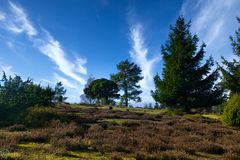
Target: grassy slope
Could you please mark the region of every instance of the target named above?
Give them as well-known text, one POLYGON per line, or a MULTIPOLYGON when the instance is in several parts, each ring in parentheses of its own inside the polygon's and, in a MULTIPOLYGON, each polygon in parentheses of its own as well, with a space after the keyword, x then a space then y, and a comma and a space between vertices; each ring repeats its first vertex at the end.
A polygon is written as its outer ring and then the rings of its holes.
MULTIPOLYGON (((61 145, 66 145, 73 142, 67 140, 72 138, 67 134, 60 135, 57 139, 66 139, 67 142, 59 142, 56 139, 58 132, 62 132, 59 128, 49 132, 50 128, 44 129, 37 129, 37 131, 30 130, 26 131, 9 131, 5 129, 0 130, 0 157, 7 159, 55 159, 59 160, 66 159, 110 159, 116 159, 120 157, 126 160, 136 159, 135 152, 140 151, 147 158, 157 156, 166 159, 178 159, 175 157, 181 157, 191 159, 218 159, 228 157, 230 153, 236 156, 240 153, 240 144, 232 142, 231 138, 240 136, 240 131, 227 127, 223 127, 220 123, 221 118, 219 115, 209 114, 178 115, 172 111, 157 109, 147 109, 121 108, 115 107, 111 110, 107 107, 100 107, 96 108, 89 106, 72 105, 72 106, 59 107, 59 112, 66 114, 75 114, 83 117, 87 119, 94 117, 95 122, 86 125, 91 127, 85 133, 85 138, 80 141, 88 148, 75 150, 62 148, 61 145), (9 146, 4 143, 4 138, 9 140, 14 144, 9 146), (129 139, 123 147, 117 143, 125 141, 126 137, 129 139), (164 137, 163 142, 167 140, 169 143, 167 146, 158 140, 164 137), (39 139, 46 137, 49 139, 39 143, 39 139), (229 141, 220 135, 224 135, 231 139, 229 141), (25 139, 12 142, 12 139, 21 139, 25 139), (108 125, 106 129, 100 127, 108 125), (128 143, 137 143, 135 146, 128 143), (55 144, 60 143, 60 147, 55 144), (162 150, 162 146, 167 148, 162 150), (214 136, 218 139, 213 140, 214 136), (204 148, 204 142, 207 147, 204 148), (201 149, 195 148, 193 147, 200 147, 201 149), (109 147, 102 147, 104 145, 109 147), (158 148, 151 148, 155 146, 158 148), (194 143, 191 143, 192 139, 194 143), (119 141, 116 143, 113 141, 119 141), (195 146, 195 140, 197 145, 195 146), (231 147, 235 147, 233 150, 231 147)), ((67 129, 72 128, 67 126, 67 129)))

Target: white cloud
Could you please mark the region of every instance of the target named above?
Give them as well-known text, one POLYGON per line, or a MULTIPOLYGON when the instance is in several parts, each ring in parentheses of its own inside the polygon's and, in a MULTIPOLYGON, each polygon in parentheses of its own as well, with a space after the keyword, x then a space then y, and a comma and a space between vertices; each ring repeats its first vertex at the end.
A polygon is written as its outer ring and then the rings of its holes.
POLYGON ((2 21, 6 19, 5 15, 6 14, 0 11, 0 21, 2 21))
POLYGON ((85 75, 87 74, 87 71, 85 67, 83 66, 86 62, 86 60, 78 58, 77 58, 75 63, 70 62, 66 57, 66 55, 60 43, 56 40, 47 32, 46 31, 47 35, 44 40, 36 40, 34 41, 35 45, 38 49, 52 60, 58 67, 58 69, 66 75, 74 79, 80 83, 81 84, 85 84, 85 80, 80 76, 79 77, 78 73, 85 75))
POLYGON ((215 59, 219 61, 221 56, 225 57, 230 60, 233 56, 231 49, 229 38, 234 32, 238 27, 237 21, 236 20, 236 16, 239 16, 240 0, 199 0, 196 4, 196 0, 187 0, 182 5, 181 14, 182 14, 189 19, 192 19, 192 29, 193 33, 197 33, 201 41, 204 41, 207 45, 207 54, 211 54, 215 59))
MULTIPOLYGON (((23 8, 18 5, 14 4, 13 2, 9 2, 10 7, 10 11, 8 15, 7 20, 3 21, 3 26, 4 28, 13 32, 17 34, 25 33, 29 38, 29 40, 33 42, 34 46, 42 53, 47 56, 57 65, 59 70, 67 76, 77 81, 81 84, 85 84, 85 81, 80 74, 85 75, 87 74, 87 70, 84 66, 85 62, 86 64, 86 59, 80 58, 76 58, 75 62, 72 62, 68 59, 66 54, 62 46, 59 41, 55 40, 48 31, 44 30, 44 29, 39 31, 34 27, 32 22, 29 20, 27 15, 23 8)), ((11 44, 7 43, 8 46, 12 48, 11 44)), ((0 15, 4 15, 6 14, 1 13, 0 14, 0 15)))
POLYGON ((153 70, 156 63, 160 60, 160 56, 149 59, 148 56, 148 50, 145 46, 144 41, 144 39, 142 35, 142 28, 141 24, 136 24, 132 26, 130 30, 130 35, 132 47, 130 51, 130 54, 132 59, 135 63, 139 65, 142 70, 142 75, 144 76, 143 80, 140 81, 140 85, 143 91, 142 95, 141 95, 143 103, 152 102, 153 102, 153 99, 150 93, 151 89, 154 87, 153 78, 153 70))
POLYGON ((5 72, 7 76, 13 76, 15 74, 13 70, 13 67, 9 65, 1 65, 0 67, 0 71, 1 73, 0 74, 2 74, 2 72, 5 72))
POLYGON ((156 57, 151 59, 148 59, 148 50, 144 45, 144 40, 142 36, 142 26, 139 24, 135 24, 137 25, 132 26, 131 30, 131 34, 132 48, 130 51, 131 58, 132 58, 134 62, 138 64, 142 70, 142 75, 143 73, 144 78, 141 82, 140 80, 140 84, 143 89, 148 89, 149 91, 151 87, 152 89, 153 83, 153 68, 157 61, 158 62, 160 59, 160 57, 156 57))
POLYGON ((59 75, 55 73, 54 72, 54 77, 57 83, 58 82, 62 82, 64 86, 70 88, 74 88, 72 89, 76 88, 76 86, 72 84, 74 83, 72 82, 71 82, 67 79, 63 77, 62 77, 59 75))
MULTIPOLYGON (((76 93, 73 89, 77 84, 84 85, 86 80, 82 77, 87 74, 87 69, 84 65, 88 62, 85 58, 81 58, 77 57, 73 61, 69 59, 60 42, 53 37, 48 31, 44 29, 38 30, 29 19, 27 14, 21 6, 9 1, 9 11, 5 13, 0 12, 0 24, 3 28, 16 34, 26 34, 28 38, 33 44, 34 47, 38 49, 41 53, 45 55, 56 65, 58 70, 64 74, 66 78, 62 77, 55 73, 53 75, 54 77, 54 81, 60 81, 70 90, 71 94, 78 94, 82 91, 77 90, 76 93), (74 81, 70 81, 71 78, 74 81)), ((13 43, 8 42, 6 43, 9 48, 13 48, 13 43)), ((52 84, 54 82, 44 79, 40 79, 44 82, 52 84)), ((8 69, 9 72, 11 69, 10 67, 8 68, 5 67, 4 69, 8 69)))
POLYGON ((12 14, 8 16, 6 20, 5 27, 9 30, 15 33, 26 33, 29 37, 34 36, 36 36, 38 34, 36 29, 35 29, 30 21, 29 21, 27 16, 24 10, 19 6, 15 4, 10 1, 9 3, 10 7, 10 12, 11 10, 12 14))
POLYGON ((67 91, 66 95, 68 103, 69 102, 78 102, 80 101, 80 97, 79 97, 83 92, 83 85, 79 85, 79 83, 72 81, 71 81, 68 79, 56 73, 53 73, 54 77, 49 80, 49 79, 42 78, 40 81, 40 83, 42 82, 46 85, 51 85, 49 86, 55 87, 56 83, 58 82, 62 82, 65 89, 66 87, 67 91))

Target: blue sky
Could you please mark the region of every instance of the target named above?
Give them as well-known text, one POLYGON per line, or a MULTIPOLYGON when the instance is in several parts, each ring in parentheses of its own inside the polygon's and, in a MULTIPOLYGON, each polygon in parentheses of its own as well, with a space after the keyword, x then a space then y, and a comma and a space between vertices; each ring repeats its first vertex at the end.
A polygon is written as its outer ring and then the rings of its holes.
POLYGON ((119 1, 115 0, 80 0, 53 0, 49 1, 45 0, 38 1, 26 0, 19 1, 15 0, 10 1, 6 0, 0 0, 0 71, 4 70, 9 75, 17 74, 25 78, 30 77, 36 82, 45 85, 52 85, 61 80, 67 89, 68 102, 80 102, 79 98, 87 78, 91 75, 98 79, 102 77, 109 78, 110 73, 116 73, 116 64, 122 60, 127 59, 136 63, 142 68, 144 78, 140 83, 143 92, 141 95, 144 103, 153 102, 149 91, 154 88, 152 77, 158 72, 161 76, 162 64, 162 60, 160 52, 160 46, 168 40, 169 26, 174 24, 176 19, 179 15, 183 15, 188 20, 192 19, 192 32, 198 35, 201 42, 207 43, 207 56, 212 55, 215 61, 220 62, 220 57, 223 56, 227 59, 233 59, 229 38, 239 26, 236 20, 236 16, 240 16, 240 0, 188 0, 184 1, 180 0, 154 0, 150 1, 146 0, 123 0, 119 1))

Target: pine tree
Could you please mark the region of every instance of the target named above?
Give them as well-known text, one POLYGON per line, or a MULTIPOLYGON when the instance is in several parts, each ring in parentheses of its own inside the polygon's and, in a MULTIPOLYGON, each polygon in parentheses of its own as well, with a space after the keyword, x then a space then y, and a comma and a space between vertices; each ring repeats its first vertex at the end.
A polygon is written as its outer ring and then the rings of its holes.
POLYGON ((63 96, 66 94, 66 90, 63 85, 62 82, 58 82, 55 87, 55 101, 58 102, 62 102, 66 100, 68 98, 63 96))
POLYGON ((141 100, 142 99, 138 96, 143 92, 140 90, 140 86, 138 84, 139 81, 143 79, 143 78, 141 75, 142 69, 141 71, 140 67, 133 63, 131 63, 127 60, 120 62, 117 66, 117 68, 119 72, 115 74, 111 75, 111 79, 118 84, 119 87, 124 93, 121 97, 124 101, 126 108, 128 105, 129 100, 134 100, 132 101, 140 102, 141 100))
POLYGON ((179 17, 176 22, 174 27, 170 26, 169 42, 167 41, 166 45, 162 47, 161 53, 163 57, 164 62, 163 73, 163 79, 161 79, 159 75, 154 76, 155 87, 155 91, 152 91, 152 95, 155 100, 163 105, 174 108, 181 108, 188 112, 192 107, 209 107, 217 104, 222 101, 222 92, 218 87, 214 85, 219 75, 216 69, 211 73, 211 68, 214 64, 213 60, 211 57, 207 60, 205 64, 201 65, 201 61, 203 60, 205 52, 204 48, 207 46, 204 43, 201 45, 199 50, 197 50, 197 44, 199 40, 197 36, 190 33, 190 29, 191 23, 186 23, 184 17, 179 17))
MULTIPOLYGON (((224 67, 219 66, 222 72, 223 78, 221 83, 223 88, 229 90, 231 95, 235 93, 239 93, 240 91, 240 61, 235 59, 231 62, 229 62, 225 59, 222 56, 224 67), (226 66, 226 70, 225 68, 226 66)), ((236 56, 240 57, 240 28, 238 28, 238 29, 235 33, 235 38, 231 36, 230 37, 233 52, 236 56)), ((240 18, 237 18, 237 19, 240 25, 240 18)))

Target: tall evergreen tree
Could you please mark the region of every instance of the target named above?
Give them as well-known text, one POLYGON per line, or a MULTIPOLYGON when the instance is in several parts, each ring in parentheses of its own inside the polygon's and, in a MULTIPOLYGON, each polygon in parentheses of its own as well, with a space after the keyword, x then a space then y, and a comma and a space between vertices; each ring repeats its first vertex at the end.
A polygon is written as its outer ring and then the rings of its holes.
POLYGON ((204 44, 201 45, 199 50, 197 52, 197 44, 199 40, 197 36, 190 33, 190 29, 191 23, 186 23, 184 17, 179 17, 176 22, 174 27, 170 26, 170 30, 169 39, 164 47, 163 45, 161 53, 163 57, 164 63, 163 72, 163 76, 162 80, 157 74, 154 78, 155 86, 155 91, 152 91, 152 95, 155 100, 160 103, 169 107, 176 108, 181 108, 188 111, 193 107, 209 107, 217 104, 222 101, 222 92, 218 87, 214 85, 219 75, 218 74, 217 69, 210 74, 211 68, 214 64, 213 60, 211 57, 207 60, 205 64, 201 65, 201 61, 203 60, 205 52, 204 48, 207 46, 204 44))
MULTIPOLYGON (((222 72, 223 78, 221 83, 223 88, 229 90, 231 94, 238 93, 240 92, 240 61, 235 59, 231 62, 228 61, 222 57, 223 61, 224 67, 219 66, 222 72)), ((233 51, 234 54, 238 57, 240 57, 240 28, 238 28, 238 29, 235 33, 235 37, 230 36, 231 43, 233 51)), ((240 25, 240 18, 237 18, 237 19, 240 25)))
POLYGON ((128 105, 129 100, 134 100, 132 101, 140 102, 141 100, 142 99, 138 96, 143 92, 140 90, 140 86, 138 84, 139 81, 143 79, 143 78, 141 75, 142 69, 141 71, 140 67, 133 63, 131 63, 127 60, 125 60, 117 64, 118 73, 114 74, 111 75, 111 79, 118 84, 119 88, 125 93, 120 97, 124 100, 125 104, 125 106, 129 106, 128 105))
POLYGON ((62 82, 58 82, 55 87, 55 98, 54 98, 56 102, 62 102, 68 98, 63 96, 66 94, 66 90, 63 85, 62 82))

